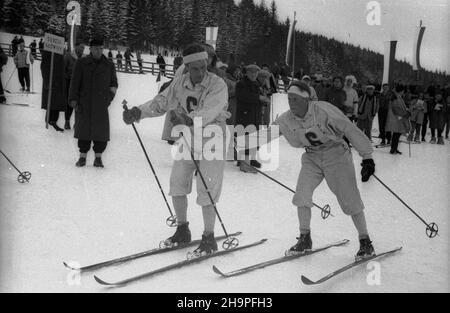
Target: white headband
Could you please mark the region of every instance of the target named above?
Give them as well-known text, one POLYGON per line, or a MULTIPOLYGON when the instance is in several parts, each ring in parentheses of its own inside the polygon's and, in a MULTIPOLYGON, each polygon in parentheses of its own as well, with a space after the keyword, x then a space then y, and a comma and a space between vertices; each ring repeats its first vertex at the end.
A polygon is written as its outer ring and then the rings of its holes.
POLYGON ((288 93, 291 93, 296 94, 304 98, 310 98, 310 96, 307 91, 302 91, 299 87, 294 85, 295 86, 291 86, 288 90, 288 93))
POLYGON ((188 55, 183 57, 183 61, 185 65, 186 64, 197 61, 202 60, 206 60, 208 59, 208 55, 207 52, 203 51, 205 52, 200 52, 188 55))

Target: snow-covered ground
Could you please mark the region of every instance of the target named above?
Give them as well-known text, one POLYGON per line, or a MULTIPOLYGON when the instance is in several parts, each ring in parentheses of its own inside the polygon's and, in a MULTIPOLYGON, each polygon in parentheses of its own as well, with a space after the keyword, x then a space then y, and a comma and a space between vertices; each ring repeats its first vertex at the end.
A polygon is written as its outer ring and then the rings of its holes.
MULTIPOLYGON (((349 245, 337 248, 226 280, 219 278, 211 269, 213 264, 226 271, 279 256, 296 241, 298 226, 296 210, 291 203, 292 194, 260 175, 244 174, 231 162, 226 165, 223 193, 218 207, 229 232, 242 231, 241 245, 263 238, 269 238, 268 242, 260 246, 146 279, 119 289, 104 289, 94 281, 93 274, 112 281, 138 274, 184 259, 187 249, 147 258, 81 276, 80 284, 76 284, 78 277, 64 268, 62 261, 70 261, 85 265, 157 247, 160 240, 169 237, 174 230, 166 226, 167 209, 133 130, 122 122, 121 100, 126 98, 132 107, 154 97, 157 89, 156 77, 149 75, 135 75, 119 74, 119 91, 110 108, 111 140, 104 155, 105 169, 92 168, 93 154, 89 154, 87 167, 79 169, 74 166, 79 154, 72 130, 59 133, 44 126, 45 111, 40 109, 40 95, 7 95, 8 103, 27 103, 30 107, 0 105, 0 147, 22 171, 30 171, 33 175, 29 184, 19 184, 16 180, 18 173, 0 156, 0 291, 15 292, 218 292, 449 292, 449 172, 450 141, 444 146, 427 144, 411 145, 412 157, 408 157, 408 147, 401 143, 402 156, 391 156, 386 149, 375 150, 374 157, 377 165, 376 174, 429 222, 439 223, 440 236, 430 240, 425 234, 425 226, 380 184, 374 179, 359 186, 365 203, 370 232, 377 251, 403 246, 401 253, 381 260, 381 285, 370 286, 365 279, 372 272, 363 265, 317 287, 307 287, 299 281, 302 274, 315 279, 351 261, 358 247, 357 237, 350 218, 342 213, 335 198, 323 182, 316 191, 314 201, 320 205, 330 204, 335 217, 322 221, 319 210, 313 209, 312 235, 315 247, 346 238, 351 240, 349 245)), ((137 126, 164 189, 168 191, 171 157, 170 146, 160 140, 163 121, 163 117, 143 121, 137 126)), ((285 140, 280 139, 280 169, 269 174, 294 189, 300 168, 301 150, 291 148, 285 140)), ((195 195, 189 197, 189 217, 193 238, 200 238, 202 229, 201 209, 195 204, 195 195)), ((34 67, 34 89, 39 92, 42 86, 38 62, 34 67)), ((286 109, 286 96, 278 95, 274 102, 277 112, 286 109)), ((14 69, 11 59, 1 75, 4 82, 14 69)), ((19 88, 18 79, 14 76, 7 88, 16 92, 19 88)), ((360 157, 354 152, 356 171, 360 171, 360 157)), ((222 234, 221 226, 217 224, 216 235, 222 234)), ((64 119, 61 113, 60 126, 64 119)))

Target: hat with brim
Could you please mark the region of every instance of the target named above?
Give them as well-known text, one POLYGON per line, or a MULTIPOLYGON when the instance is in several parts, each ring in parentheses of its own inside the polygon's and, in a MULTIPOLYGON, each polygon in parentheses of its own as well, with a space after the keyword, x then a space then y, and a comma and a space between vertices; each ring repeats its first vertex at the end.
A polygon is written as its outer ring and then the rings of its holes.
POLYGON ((248 65, 244 68, 248 71, 253 71, 257 72, 262 70, 258 67, 258 66, 254 64, 249 64, 251 65, 248 65))
POLYGON ((95 37, 90 40, 89 45, 90 47, 99 46, 103 46, 104 44, 104 39, 101 37, 95 37))

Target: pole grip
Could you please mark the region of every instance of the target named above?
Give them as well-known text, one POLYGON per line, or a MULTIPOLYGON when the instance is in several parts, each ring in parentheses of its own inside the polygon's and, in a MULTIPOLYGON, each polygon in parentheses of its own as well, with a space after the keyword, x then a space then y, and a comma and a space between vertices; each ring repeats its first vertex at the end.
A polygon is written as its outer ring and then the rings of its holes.
POLYGON ((128 102, 125 100, 122 101, 123 107, 123 109, 126 111, 128 111, 128 107, 127 106, 128 102))

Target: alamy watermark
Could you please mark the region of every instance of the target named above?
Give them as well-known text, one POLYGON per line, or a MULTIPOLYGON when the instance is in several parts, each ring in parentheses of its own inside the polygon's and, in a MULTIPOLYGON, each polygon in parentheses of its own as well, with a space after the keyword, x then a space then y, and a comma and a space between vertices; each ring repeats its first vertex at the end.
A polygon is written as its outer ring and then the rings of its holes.
POLYGON ((258 159, 264 166, 264 170, 271 171, 276 170, 279 166, 279 140, 273 140, 279 137, 279 125, 273 125, 268 128, 264 126, 257 127, 254 125, 245 126, 239 125, 235 126, 229 125, 224 126, 213 124, 203 127, 203 123, 202 118, 196 117, 192 128, 185 125, 177 125, 172 129, 171 136, 175 138, 180 138, 177 143, 172 149, 172 156, 174 160, 192 160, 191 151, 193 153, 196 160, 227 160, 231 161, 235 159, 240 160, 256 159, 256 155, 258 155, 258 159))
POLYGON ((367 3, 365 15, 366 15, 366 21, 369 26, 380 26, 381 24, 381 4, 377 1, 371 1, 367 3))

